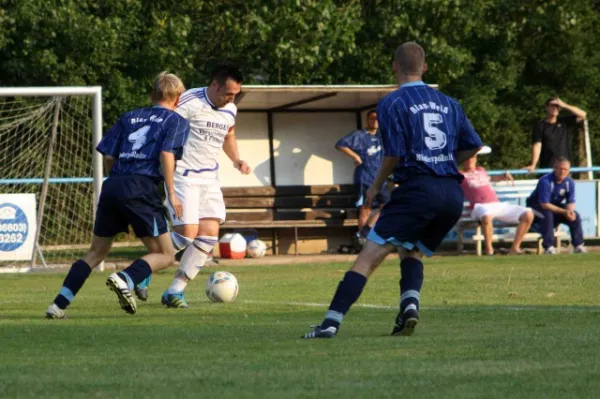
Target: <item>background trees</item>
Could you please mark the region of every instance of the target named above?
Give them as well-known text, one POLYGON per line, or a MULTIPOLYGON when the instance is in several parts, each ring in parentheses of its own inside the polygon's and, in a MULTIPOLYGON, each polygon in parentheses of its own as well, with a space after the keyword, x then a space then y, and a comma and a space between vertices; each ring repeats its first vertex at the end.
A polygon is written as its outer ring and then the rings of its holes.
POLYGON ((597 93, 600 83, 600 57, 596 41, 600 34, 600 6, 586 0, 557 1, 429 0, 288 0, 242 1, 164 0, 159 2, 147 0, 56 0, 45 2, 34 0, 0 0, 0 84, 4 86, 57 85, 102 85, 104 89, 105 121, 109 125, 125 110, 146 103, 151 80, 158 71, 169 70, 179 74, 189 87, 205 84, 208 71, 217 60, 226 59, 237 61, 244 69, 249 84, 360 84, 393 83, 390 67, 392 51, 403 41, 414 40, 422 44, 428 53, 429 70, 425 81, 439 84, 442 89, 460 100, 485 142, 495 148, 495 156, 489 158, 490 167, 512 167, 524 165, 528 162, 531 125, 535 119, 543 116, 543 100, 554 93, 588 111, 594 152, 599 155, 600 137, 594 134, 600 103, 597 93))

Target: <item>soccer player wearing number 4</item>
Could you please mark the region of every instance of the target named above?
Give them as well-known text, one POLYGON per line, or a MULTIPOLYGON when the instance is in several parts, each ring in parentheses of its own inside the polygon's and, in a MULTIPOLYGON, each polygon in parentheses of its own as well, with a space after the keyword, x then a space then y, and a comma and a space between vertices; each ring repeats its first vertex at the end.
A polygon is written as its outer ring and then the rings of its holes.
POLYGON ((168 267, 174 260, 174 253, 160 191, 161 184, 164 179, 168 197, 176 213, 180 216, 182 211, 181 204, 174 193, 173 177, 176 159, 181 157, 189 129, 189 122, 173 111, 185 89, 180 79, 173 74, 161 73, 154 82, 151 96, 154 106, 134 110, 124 114, 114 126, 105 134, 97 148, 104 156, 105 167, 110 173, 102 187, 95 220, 91 248, 85 257, 74 262, 65 279, 59 293, 46 311, 46 318, 57 319, 65 318, 65 310, 72 301, 94 268, 104 260, 110 249, 115 235, 122 232, 127 232, 130 224, 148 250, 148 254, 136 260, 122 272, 110 274, 106 284, 118 297, 122 309, 131 314, 136 313, 137 305, 131 293, 134 287, 154 272, 168 267))
POLYGON ((416 43, 409 42, 401 45, 394 54, 393 69, 399 88, 380 101, 377 108, 379 126, 383 141, 384 159, 374 182, 367 191, 367 202, 372 201, 389 174, 394 172, 394 181, 400 185, 393 190, 390 201, 383 207, 380 217, 368 236, 368 240, 351 269, 344 276, 337 289, 323 322, 302 338, 333 338, 337 333, 345 315, 360 296, 370 276, 390 252, 397 248, 401 258, 400 267, 400 309, 391 335, 412 335, 419 318, 420 291, 423 281, 422 254, 430 256, 460 217, 463 209, 463 195, 460 185, 462 177, 457 168, 457 164, 474 155, 483 145, 457 101, 422 83, 422 75, 426 70, 424 50, 416 43))
POLYGON ((190 89, 183 94, 176 112, 186 118, 190 124, 190 136, 184 148, 182 159, 178 161, 174 178, 176 193, 183 203, 183 216, 176 216, 171 204, 167 204, 171 215, 175 231, 172 235, 176 250, 185 249, 175 276, 171 284, 162 296, 161 301, 165 306, 173 308, 188 308, 183 292, 189 281, 193 280, 205 264, 211 251, 218 240, 219 226, 225 221, 226 211, 218 176, 218 159, 222 149, 233 163, 235 168, 245 175, 250 173, 251 169, 244 160, 240 160, 234 128, 237 109, 233 102, 237 94, 241 91, 242 75, 238 68, 232 64, 224 63, 217 66, 212 72, 209 87, 190 89))
POLYGON ((376 177, 382 158, 382 144, 381 135, 378 130, 377 114, 375 110, 371 110, 366 113, 367 124, 367 128, 354 131, 341 139, 336 144, 336 148, 343 153, 352 158, 356 166, 354 174, 354 184, 358 193, 358 198, 356 204, 359 212, 358 223, 358 231, 357 235, 358 241, 361 245, 379 216, 380 209, 389 199, 389 192, 387 188, 387 180, 383 185, 379 193, 371 205, 374 209, 365 205, 365 193, 376 177))

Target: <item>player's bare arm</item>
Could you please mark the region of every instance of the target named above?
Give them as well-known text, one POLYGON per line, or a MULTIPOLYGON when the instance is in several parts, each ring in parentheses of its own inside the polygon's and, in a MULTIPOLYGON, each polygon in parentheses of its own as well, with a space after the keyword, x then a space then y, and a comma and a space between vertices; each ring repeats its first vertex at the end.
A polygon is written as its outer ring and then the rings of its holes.
POLYGON ((369 188, 366 193, 366 198, 365 202, 367 207, 371 207, 372 202, 380 190, 382 186, 389 176, 393 171, 399 160, 399 158, 397 157, 384 156, 380 167, 377 175, 373 183, 369 188))
POLYGON ((493 175, 490 179, 490 180, 495 182, 502 181, 513 181, 514 183, 514 179, 511 173, 507 171, 502 175, 494 176, 493 175))
POLYGON ((113 167, 116 160, 116 158, 112 156, 108 155, 104 155, 103 157, 104 167, 106 172, 109 173, 112 168, 113 167))
POLYGON ((554 213, 562 215, 567 216, 569 210, 564 208, 559 207, 551 203, 540 203, 540 205, 542 209, 550 211, 554 213))
POLYGON ((570 112, 577 117, 578 122, 585 120, 587 116, 587 113, 583 110, 575 106, 568 104, 560 99, 561 98, 557 98, 553 100, 548 104, 555 104, 564 109, 570 112))
POLYGON ((541 142, 537 142, 532 145, 532 159, 531 164, 523 168, 529 170, 529 172, 532 172, 535 168, 538 162, 540 156, 541 150, 541 146, 542 146, 541 142))
POLYGON ((338 146, 336 149, 348 156, 352 159, 356 166, 358 166, 362 164, 362 160, 359 155, 348 147, 338 146))
POLYGON ((180 201, 175 192, 174 183, 175 160, 175 156, 173 153, 166 151, 162 151, 160 155, 160 160, 163 173, 164 180, 167 191, 167 197, 175 213, 175 217, 179 219, 182 217, 183 210, 182 205, 180 201))
POLYGON ((232 126, 229 131, 224 140, 223 149, 226 154, 234 164, 234 167, 239 170, 242 174, 246 175, 250 173, 251 169, 246 161, 240 160, 236 136, 235 134, 235 130, 232 126))

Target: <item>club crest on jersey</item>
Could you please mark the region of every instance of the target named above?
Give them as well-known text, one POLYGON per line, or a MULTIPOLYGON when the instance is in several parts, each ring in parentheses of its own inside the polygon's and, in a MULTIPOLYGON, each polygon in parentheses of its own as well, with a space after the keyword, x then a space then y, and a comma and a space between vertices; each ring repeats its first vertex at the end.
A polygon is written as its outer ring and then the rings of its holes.
POLYGON ((376 154, 381 151, 381 145, 377 146, 372 146, 367 149, 367 154, 370 156, 372 156, 376 154))

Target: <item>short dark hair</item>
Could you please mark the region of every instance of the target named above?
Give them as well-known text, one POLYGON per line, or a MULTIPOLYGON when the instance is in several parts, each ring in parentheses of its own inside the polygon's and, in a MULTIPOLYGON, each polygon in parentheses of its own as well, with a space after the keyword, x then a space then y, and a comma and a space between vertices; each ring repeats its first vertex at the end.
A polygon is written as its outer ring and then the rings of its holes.
POLYGON ((371 114, 375 113, 375 114, 377 113, 376 109, 373 109, 369 110, 366 114, 367 119, 371 114))
POLYGON ((568 158, 560 156, 562 157, 558 157, 554 160, 553 165, 554 166, 565 162, 570 164, 570 162, 568 158))
POLYGON ((420 76, 422 73, 422 69, 425 62, 425 53, 423 48, 415 42, 406 42, 399 46, 394 53, 394 60, 398 66, 399 70, 402 74, 416 76, 420 76))
POLYGON ((545 106, 546 106, 552 101, 556 100, 559 97, 557 96, 551 96, 553 97, 549 97, 545 102, 545 106))
POLYGON ((234 64, 229 62, 221 62, 215 66, 211 73, 210 78, 210 82, 215 81, 220 85, 224 85, 227 80, 231 79, 238 83, 242 83, 243 77, 241 70, 234 64))

